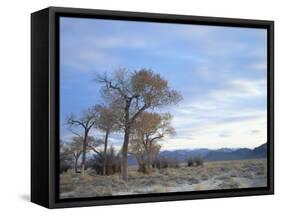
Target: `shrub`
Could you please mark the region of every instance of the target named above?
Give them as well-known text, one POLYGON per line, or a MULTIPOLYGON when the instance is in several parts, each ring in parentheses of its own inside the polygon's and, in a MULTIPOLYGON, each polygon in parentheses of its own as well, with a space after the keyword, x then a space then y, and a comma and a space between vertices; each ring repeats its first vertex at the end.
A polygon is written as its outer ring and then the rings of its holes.
POLYGON ((104 174, 102 173, 103 171, 103 160, 104 160, 102 155, 100 154, 96 154, 98 155, 94 155, 92 159, 87 163, 87 167, 89 167, 93 169, 94 171, 95 169, 96 174, 100 175, 104 174))
POLYGON ((169 167, 168 158, 164 157, 157 157, 155 160, 156 168, 161 169, 167 168, 169 167))
POLYGON ((185 161, 187 162, 187 166, 190 167, 194 166, 194 159, 193 158, 189 158, 185 161))
POLYGON ((202 157, 200 156, 195 156, 197 157, 193 157, 187 158, 186 162, 188 167, 197 166, 202 166, 204 165, 204 161, 202 157))
POLYGON ((117 154, 115 153, 115 149, 112 147, 111 146, 107 154, 107 158, 106 171, 106 175, 111 175, 116 173, 120 173, 121 171, 121 160, 119 154, 117 154))
POLYGON ((204 161, 202 157, 200 156, 198 156, 194 158, 194 163, 195 161, 196 166, 203 166, 204 165, 204 161))
POLYGON ((70 163, 67 161, 61 161, 60 164, 60 173, 66 172, 72 168, 71 163, 70 163))
POLYGON ((155 167, 159 169, 168 168, 178 168, 180 167, 178 159, 176 158, 159 157, 157 157, 154 162, 153 165, 153 167, 155 167))
POLYGON ((69 149, 66 144, 61 142, 60 145, 60 174, 62 174, 62 173, 67 171, 72 168, 73 160, 72 155, 69 150, 69 149))
POLYGON ((180 167, 179 162, 180 161, 176 158, 171 158, 169 159, 168 160, 168 167, 171 168, 179 168, 180 167))
POLYGON ((121 169, 121 162, 120 157, 119 155, 115 153, 115 149, 112 147, 111 146, 109 150, 107 153, 107 161, 105 171, 107 173, 103 173, 104 155, 103 153, 97 154, 93 157, 93 159, 89 161, 88 166, 95 170, 97 175, 104 175, 102 174, 111 175, 116 173, 120 173, 121 169))

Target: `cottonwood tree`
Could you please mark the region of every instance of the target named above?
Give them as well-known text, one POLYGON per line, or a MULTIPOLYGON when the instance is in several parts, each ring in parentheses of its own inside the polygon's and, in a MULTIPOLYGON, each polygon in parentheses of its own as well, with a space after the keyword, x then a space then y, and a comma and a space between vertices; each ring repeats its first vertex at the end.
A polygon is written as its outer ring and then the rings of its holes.
POLYGON ((168 81, 166 80, 158 74, 149 69, 145 69, 137 70, 131 73, 125 69, 119 69, 110 77, 105 74, 97 77, 97 81, 104 85, 101 90, 101 92, 104 98, 119 108, 123 130, 124 130, 124 138, 122 148, 122 163, 121 170, 123 179, 127 181, 128 163, 128 148, 131 130, 132 125, 137 117, 143 112, 148 109, 152 109, 178 103, 181 99, 181 95, 176 91, 172 89, 168 86, 168 81))
POLYGON ((150 174, 152 170, 152 163, 156 158, 159 153, 161 146, 159 143, 163 138, 167 136, 171 136, 175 134, 175 131, 171 124, 172 115, 168 113, 161 115, 157 113, 144 112, 138 116, 133 125, 132 128, 130 147, 130 151, 137 159, 139 163, 139 171, 150 174))
POLYGON ((72 114, 68 117, 66 122, 69 126, 70 131, 82 139, 82 156, 81 169, 81 173, 84 177, 85 171, 85 166, 86 156, 89 134, 91 129, 92 129, 98 118, 100 106, 98 105, 97 105, 90 108, 84 112, 81 116, 82 117, 77 117, 73 114, 72 114))
POLYGON ((99 117, 97 123, 97 128, 105 132, 104 141, 103 160, 103 172, 104 176, 106 174, 107 154, 108 140, 110 133, 120 130, 120 116, 118 110, 114 108, 115 107, 108 105, 110 106, 102 106, 99 111, 99 117))

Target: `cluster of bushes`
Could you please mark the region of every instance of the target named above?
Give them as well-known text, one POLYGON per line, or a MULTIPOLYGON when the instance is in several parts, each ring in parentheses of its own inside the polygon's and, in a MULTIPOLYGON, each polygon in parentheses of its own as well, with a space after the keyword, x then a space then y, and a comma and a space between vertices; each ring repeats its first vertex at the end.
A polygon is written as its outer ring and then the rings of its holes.
POLYGON ((193 157, 187 158, 186 162, 188 167, 197 166, 202 166, 204 165, 204 161, 202 157, 200 156, 195 156, 197 157, 193 157))
POLYGON ((72 163, 68 161, 62 161, 61 159, 60 168, 60 173, 66 172, 67 171, 72 168, 72 163))
POLYGON ((143 163, 139 163, 138 166, 138 170, 137 171, 142 173, 147 174, 151 173, 151 168, 149 164, 143 163))
POLYGON ((178 159, 174 158, 170 158, 164 157, 158 156, 160 157, 157 157, 152 165, 153 168, 163 169, 164 168, 179 168, 180 166, 178 159))
POLYGON ((105 158, 103 153, 98 154, 94 155, 92 159, 88 162, 88 166, 86 167, 93 168, 91 169, 95 170, 96 174, 101 175, 110 175, 121 172, 121 159, 119 154, 116 154, 114 148, 110 148, 108 152, 106 154, 106 160, 105 173, 102 172, 104 172, 103 167, 105 158))
POLYGON ((60 153, 60 173, 66 172, 68 170, 72 168, 73 161, 72 158, 68 152, 64 153, 60 153))

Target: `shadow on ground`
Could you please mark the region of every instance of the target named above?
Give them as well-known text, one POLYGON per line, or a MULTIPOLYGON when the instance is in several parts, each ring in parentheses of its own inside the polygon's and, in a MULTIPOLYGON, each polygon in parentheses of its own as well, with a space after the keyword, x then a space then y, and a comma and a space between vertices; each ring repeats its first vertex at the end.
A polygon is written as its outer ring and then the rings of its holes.
POLYGON ((30 202, 30 195, 28 194, 22 194, 18 196, 20 197, 20 199, 24 201, 30 202))

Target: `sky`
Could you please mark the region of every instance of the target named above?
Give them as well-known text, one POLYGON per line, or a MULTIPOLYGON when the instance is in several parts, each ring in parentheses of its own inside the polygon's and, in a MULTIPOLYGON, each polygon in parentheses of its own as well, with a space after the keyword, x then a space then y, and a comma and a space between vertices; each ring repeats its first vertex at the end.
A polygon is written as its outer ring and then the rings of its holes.
MULTIPOLYGON (((167 137, 161 142, 163 150, 204 148, 215 149, 226 147, 231 148, 237 148, 241 147, 254 148, 266 142, 267 138, 267 47, 267 38, 265 29, 174 24, 145 22, 60 17, 60 117, 61 139, 69 139, 72 135, 65 123, 67 114, 73 113, 78 116, 91 105, 103 103, 99 90, 101 86, 94 81, 95 74, 105 72, 109 74, 120 68, 126 68, 133 71, 143 68, 148 68, 159 74, 168 81, 170 87, 180 92, 184 99, 177 105, 163 108, 161 112, 169 112, 173 115, 172 124, 177 133, 172 137, 167 137)), ((110 135, 109 143, 119 149, 123 140, 123 133, 117 133, 110 135)), ((104 135, 94 129, 92 135, 101 137, 104 135)))

